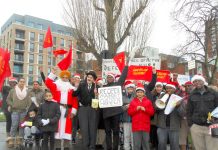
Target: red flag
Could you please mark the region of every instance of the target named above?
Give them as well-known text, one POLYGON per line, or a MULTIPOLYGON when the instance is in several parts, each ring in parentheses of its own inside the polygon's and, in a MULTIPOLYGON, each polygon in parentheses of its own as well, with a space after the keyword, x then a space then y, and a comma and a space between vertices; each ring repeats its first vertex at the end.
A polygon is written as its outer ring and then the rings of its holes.
POLYGON ((53 46, 52 37, 51 33, 50 26, 49 26, 47 31, 45 39, 43 45, 44 48, 52 47, 53 46))
POLYGON ((2 86, 4 82, 5 78, 11 76, 10 63, 9 65, 10 58, 10 54, 8 50, 7 49, 5 50, 2 48, 0 48, 0 91, 2 88, 2 86))
POLYGON ((56 58, 58 55, 63 55, 67 53, 67 51, 63 49, 59 49, 57 50, 53 50, 53 54, 55 55, 56 58))
POLYGON ((151 81, 152 79, 152 67, 150 66, 129 66, 127 79, 130 80, 140 80, 151 81))
POLYGON ((157 70, 157 82, 159 82, 168 83, 170 80, 170 71, 168 70, 157 70))
POLYGON ((113 58, 117 66, 121 73, 122 71, 125 66, 125 52, 120 52, 122 53, 118 53, 115 57, 114 55, 114 58, 113 58))
POLYGON ((68 53, 68 55, 57 64, 61 70, 67 70, 71 64, 72 62, 72 45, 68 53))

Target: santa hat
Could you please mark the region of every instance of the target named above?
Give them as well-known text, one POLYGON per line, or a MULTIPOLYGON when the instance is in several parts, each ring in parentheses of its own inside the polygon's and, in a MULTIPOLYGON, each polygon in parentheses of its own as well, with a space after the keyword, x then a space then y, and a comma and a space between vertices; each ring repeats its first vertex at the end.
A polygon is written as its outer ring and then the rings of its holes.
POLYGON ((80 80, 80 74, 79 73, 75 73, 73 77, 75 78, 79 78, 80 80))
POLYGON ((184 85, 186 86, 187 85, 193 85, 191 81, 187 81, 184 85))
POLYGON ((125 89, 129 88, 130 87, 135 88, 135 83, 134 85, 131 81, 127 80, 124 84, 125 89))
POLYGON ((121 75, 119 74, 118 73, 115 77, 115 78, 116 83, 119 79, 121 75))
POLYGON ((161 82, 156 82, 155 87, 158 86, 162 86, 163 88, 163 83, 161 82))
POLYGON ((176 89, 176 85, 177 86, 175 82, 168 82, 166 85, 166 87, 171 87, 175 89, 176 89))
POLYGON ((61 79, 62 78, 65 76, 67 76, 69 79, 71 77, 71 73, 67 70, 62 70, 59 75, 61 79))
POLYGON ((14 77, 9 77, 9 82, 14 82, 18 83, 17 79, 14 77))
POLYGON ((103 82, 102 78, 97 78, 96 80, 96 84, 97 83, 103 84, 103 82))
POLYGON ((107 78, 109 76, 113 77, 114 81, 115 79, 115 75, 112 73, 107 73, 107 78))
POLYGON ((136 91, 141 90, 145 92, 145 91, 144 87, 142 83, 138 83, 136 89, 136 91))
POLYGON ((194 75, 191 80, 192 84, 195 80, 200 80, 204 82, 205 83, 206 83, 205 78, 201 75, 194 75))

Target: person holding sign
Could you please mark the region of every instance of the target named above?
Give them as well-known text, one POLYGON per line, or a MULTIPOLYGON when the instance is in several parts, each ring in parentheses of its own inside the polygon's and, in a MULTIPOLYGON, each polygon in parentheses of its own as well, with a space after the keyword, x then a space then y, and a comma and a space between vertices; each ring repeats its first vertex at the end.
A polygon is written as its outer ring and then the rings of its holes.
POLYGON ((132 120, 133 142, 134 140, 134 150, 141 150, 141 146, 142 148, 142 150, 150 150, 149 141, 150 123, 150 117, 154 115, 154 109, 151 101, 146 97, 145 96, 145 90, 142 84, 139 84, 136 89, 136 96, 130 103, 128 110, 128 114, 131 116, 132 120))
MULTIPOLYGON (((119 137, 120 125, 119 127, 120 121, 120 116, 122 112, 123 112, 122 107, 110 107, 108 108, 103 108, 103 115, 105 128, 106 138, 106 142, 107 150, 118 150, 119 141, 119 137), (113 130, 113 145, 112 142, 112 136, 111 134, 113 130)), ((119 79, 118 82, 115 82, 115 75, 112 73, 108 73, 106 78, 107 82, 107 84, 103 86, 105 87, 118 86, 122 86, 124 83, 127 76, 128 70, 128 65, 126 65, 123 70, 119 79)), ((130 63, 129 62, 129 59, 128 59, 126 64, 130 63)), ((115 94, 114 96, 116 96, 115 94)))
POLYGON ((218 148, 218 138, 214 137, 212 137, 209 133, 209 125, 210 125, 207 121, 208 113, 213 111, 218 105, 218 93, 212 89, 206 86, 205 85, 206 82, 204 77, 200 75, 195 75, 191 80, 195 88, 191 93, 188 100, 187 107, 187 117, 188 125, 190 128, 192 138, 194 146, 196 150, 213 150, 218 148))
MULTIPOLYGON (((179 150, 179 135, 180 123, 181 117, 184 111, 180 104, 181 102, 180 100, 178 103, 177 102, 174 110, 169 114, 166 115, 165 113, 165 109, 162 109, 157 106, 157 103, 155 103, 155 107, 157 116, 157 124, 158 130, 157 128, 158 142, 158 150, 166 150, 167 148, 167 141, 169 137, 170 145, 170 149, 173 150, 179 150)), ((168 94, 165 104, 165 106, 168 106, 168 104, 170 101, 170 97, 175 93, 176 89, 176 84, 173 83, 175 82, 170 82, 166 84, 166 93, 163 97, 167 94, 168 94)))
POLYGON ((79 97, 79 107, 80 105, 78 112, 79 124, 82 136, 82 141, 84 150, 94 150, 95 148, 97 131, 99 114, 98 104, 96 105, 98 106, 93 108, 93 99, 94 101, 97 95, 97 90, 98 86, 96 86, 95 81, 97 78, 97 76, 95 72, 93 71, 89 71, 86 75, 86 77, 84 81, 79 83, 75 83, 75 86, 78 87, 76 91, 74 92, 72 96, 77 97, 79 97))

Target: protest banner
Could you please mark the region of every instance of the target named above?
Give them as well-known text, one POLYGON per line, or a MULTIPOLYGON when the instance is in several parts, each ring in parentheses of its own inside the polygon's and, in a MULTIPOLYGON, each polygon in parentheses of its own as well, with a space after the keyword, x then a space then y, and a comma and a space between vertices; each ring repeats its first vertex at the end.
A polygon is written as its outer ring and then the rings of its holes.
POLYGON ((99 88, 98 90, 99 96, 98 94, 99 103, 99 107, 102 108, 116 107, 121 106, 123 105, 122 96, 122 91, 121 86, 113 86, 111 87, 107 87, 99 88))
POLYGON ((170 71, 168 70, 157 70, 157 82, 168 83, 170 80, 170 71))
POLYGON ((128 80, 142 80, 151 81, 152 79, 152 67, 150 66, 129 66, 128 74, 127 79, 128 80))

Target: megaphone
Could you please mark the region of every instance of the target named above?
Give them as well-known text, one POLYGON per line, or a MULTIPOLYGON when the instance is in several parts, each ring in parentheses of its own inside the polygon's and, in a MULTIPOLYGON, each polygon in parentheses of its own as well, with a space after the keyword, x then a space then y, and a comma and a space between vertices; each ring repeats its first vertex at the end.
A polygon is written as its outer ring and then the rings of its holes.
POLYGON ((166 102, 169 97, 169 94, 165 94, 161 99, 157 99, 155 102, 156 106, 160 109, 164 109, 166 106, 166 102))

